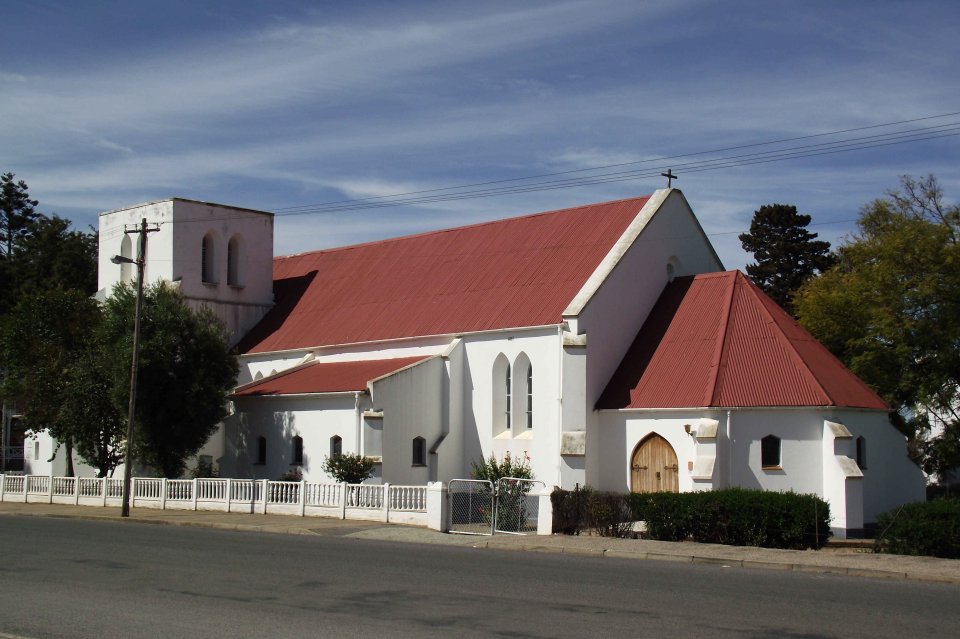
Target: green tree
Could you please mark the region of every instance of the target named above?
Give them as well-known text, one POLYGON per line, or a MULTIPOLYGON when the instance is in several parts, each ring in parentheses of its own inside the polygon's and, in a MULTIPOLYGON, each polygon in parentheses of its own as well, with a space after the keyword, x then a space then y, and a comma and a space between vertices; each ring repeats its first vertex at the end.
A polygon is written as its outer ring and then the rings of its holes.
POLYGON ((73 476, 72 448, 79 443, 82 455, 93 463, 95 456, 86 457, 91 448, 76 428, 93 429, 116 414, 107 407, 88 408, 89 403, 99 401, 99 397, 88 397, 86 388, 78 386, 91 376, 90 360, 99 353, 91 348, 91 332, 97 330, 100 310, 96 302, 79 291, 52 290, 24 297, 4 319, 0 328, 0 355, 4 364, 0 384, 3 396, 16 398, 27 428, 34 433, 48 431, 66 450, 68 475, 73 476), (90 416, 96 416, 96 421, 86 422, 90 416))
POLYGON ((932 176, 916 181, 909 177, 901 178, 901 188, 865 206, 860 213, 857 232, 838 251, 838 264, 818 278, 809 280, 795 297, 799 321, 895 409, 891 420, 912 439, 912 452, 928 472, 941 473, 960 464, 960 395, 960 233, 960 207, 945 205, 937 180, 932 176), (933 438, 927 437, 932 425, 942 427, 943 435, 933 438))
POLYGON ((746 270, 752 281, 783 308, 793 313, 793 294, 807 280, 830 267, 835 259, 830 250, 830 243, 815 239, 819 236, 806 230, 812 218, 808 215, 799 214, 795 206, 783 204, 763 205, 755 212, 751 222, 749 233, 738 235, 744 250, 752 253, 756 262, 746 266, 746 270))
MULTIPOLYGON (((234 386, 239 369, 236 354, 227 345, 227 335, 223 323, 208 309, 193 310, 186 305, 180 293, 168 285, 159 283, 145 289, 142 316, 134 452, 138 460, 168 477, 179 477, 184 471, 186 459, 199 451, 226 416, 227 396, 234 386)), ((132 285, 118 285, 104 307, 104 339, 115 356, 112 361, 113 399, 115 405, 127 406, 136 291, 132 285)))
POLYGON ((15 181, 15 174, 8 172, 0 176, 0 255, 7 260, 13 255, 17 247, 17 243, 26 235, 30 226, 40 215, 35 211, 38 201, 29 199, 28 186, 23 180, 15 181))

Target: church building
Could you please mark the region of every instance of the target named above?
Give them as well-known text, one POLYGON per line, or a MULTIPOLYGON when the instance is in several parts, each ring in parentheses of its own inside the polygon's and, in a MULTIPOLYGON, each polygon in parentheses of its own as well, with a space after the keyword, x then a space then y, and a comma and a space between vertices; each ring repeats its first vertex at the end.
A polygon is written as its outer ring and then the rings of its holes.
POLYGON ((272 214, 175 198, 100 215, 100 287, 106 291, 132 274, 109 262, 112 254, 132 255, 123 227, 144 219, 161 227, 150 236, 145 279, 175 283, 191 304, 209 306, 226 322, 240 353, 241 371, 228 419, 204 450, 223 476, 276 479, 294 469, 311 481, 328 480, 320 466, 334 452, 358 452, 376 461, 375 481, 419 485, 469 476, 471 461, 508 454, 528 460, 535 477, 550 486, 588 485, 611 491, 695 491, 734 486, 819 494, 831 503, 834 533, 860 530, 880 512, 925 497, 922 471, 908 459, 904 437, 889 423, 886 404, 741 273, 725 270, 681 191, 667 188, 648 196, 559 210, 357 245, 274 258, 272 214))

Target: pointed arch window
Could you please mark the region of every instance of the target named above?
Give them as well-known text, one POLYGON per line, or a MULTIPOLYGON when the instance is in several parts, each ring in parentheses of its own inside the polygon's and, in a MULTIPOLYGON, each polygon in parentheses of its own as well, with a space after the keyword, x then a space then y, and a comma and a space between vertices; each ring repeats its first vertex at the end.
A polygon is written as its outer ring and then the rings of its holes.
POLYGON ((862 470, 866 470, 867 466, 866 449, 866 440, 862 435, 856 438, 856 460, 858 467, 862 470))
POLYGON ((511 368, 508 363, 505 376, 505 418, 505 429, 510 430, 512 426, 512 373, 511 368))
POLYGON ((492 432, 493 436, 509 434, 512 424, 512 414, 513 384, 511 366, 509 361, 505 355, 500 353, 494 361, 491 383, 491 410, 492 432))
POLYGON ((342 439, 339 435, 335 435, 330 438, 330 455, 331 457, 342 454, 342 439))
POLYGON ((533 429, 533 384, 532 365, 528 365, 527 369, 526 382, 526 429, 533 429))

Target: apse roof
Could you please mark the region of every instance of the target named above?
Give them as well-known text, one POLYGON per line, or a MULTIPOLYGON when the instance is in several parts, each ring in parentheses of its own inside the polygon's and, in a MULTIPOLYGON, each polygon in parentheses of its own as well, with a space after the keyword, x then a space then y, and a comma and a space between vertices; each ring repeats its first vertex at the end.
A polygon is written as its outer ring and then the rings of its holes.
POLYGON ((565 209, 347 247, 274 258, 274 307, 238 345, 242 353, 258 353, 425 336, 458 334, 489 330, 557 324, 563 322, 562 313, 650 198, 641 197, 565 209))
POLYGON ((762 407, 836 406, 884 410, 888 408, 878 396, 738 270, 678 278, 665 289, 596 405, 601 409, 719 407, 762 407))

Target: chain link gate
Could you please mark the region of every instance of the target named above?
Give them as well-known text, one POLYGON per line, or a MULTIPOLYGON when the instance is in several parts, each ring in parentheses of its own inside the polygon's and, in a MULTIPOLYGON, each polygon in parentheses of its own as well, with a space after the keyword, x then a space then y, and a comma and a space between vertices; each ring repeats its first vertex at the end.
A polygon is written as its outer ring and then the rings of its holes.
POLYGON ((495 483, 485 480, 452 479, 449 483, 448 493, 450 518, 449 532, 459 534, 490 535, 497 533, 516 534, 537 533, 540 496, 530 494, 536 488, 545 489, 545 482, 518 478, 502 478, 495 483))
POLYGON ((450 522, 450 532, 458 534, 493 535, 493 520, 495 492, 494 484, 486 480, 453 479, 449 482, 448 491, 450 522))
POLYGON ((545 484, 541 481, 518 478, 502 478, 497 481, 495 508, 495 532, 522 535, 537 532, 539 508, 539 494, 530 495, 535 487, 545 488, 545 484))

